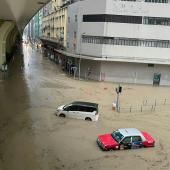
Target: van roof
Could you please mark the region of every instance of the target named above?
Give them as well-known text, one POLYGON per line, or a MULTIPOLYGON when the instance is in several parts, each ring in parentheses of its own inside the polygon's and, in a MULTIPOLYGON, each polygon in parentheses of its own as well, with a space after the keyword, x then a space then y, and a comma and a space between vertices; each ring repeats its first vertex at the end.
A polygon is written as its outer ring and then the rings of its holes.
POLYGON ((98 104, 96 103, 87 102, 81 101, 75 101, 70 104, 73 104, 80 105, 93 107, 98 108, 98 104))

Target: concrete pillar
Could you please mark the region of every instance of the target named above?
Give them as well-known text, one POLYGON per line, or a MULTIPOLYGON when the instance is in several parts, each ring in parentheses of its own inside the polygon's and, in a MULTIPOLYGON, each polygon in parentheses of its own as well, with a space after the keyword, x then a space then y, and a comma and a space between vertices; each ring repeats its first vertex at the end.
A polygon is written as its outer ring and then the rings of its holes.
POLYGON ((16 27, 14 27, 12 31, 8 34, 6 42, 6 51, 9 55, 11 53, 15 44, 16 38, 18 34, 18 31, 16 27))
POLYGON ((1 40, 0 43, 0 70, 2 65, 5 61, 6 54, 5 50, 6 42, 1 40))
POLYGON ((0 69, 2 68, 2 64, 6 62, 6 44, 7 38, 10 33, 14 27, 15 25, 13 22, 9 21, 5 21, 1 24, 0 29, 0 69))

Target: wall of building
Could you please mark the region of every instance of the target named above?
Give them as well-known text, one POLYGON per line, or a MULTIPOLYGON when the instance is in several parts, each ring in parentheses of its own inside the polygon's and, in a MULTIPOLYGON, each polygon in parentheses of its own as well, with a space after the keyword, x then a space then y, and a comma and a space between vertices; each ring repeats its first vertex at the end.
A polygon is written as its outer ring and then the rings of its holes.
MULTIPOLYGON (((105 0, 101 0, 95 1, 97 0, 93 0, 91 1, 88 0, 84 1, 80 1, 76 3, 69 6, 70 7, 73 5, 77 5, 78 7, 77 13, 78 19, 77 35, 77 39, 76 44, 77 44, 76 49, 76 53, 80 53, 85 54, 95 56, 101 56, 102 54, 102 47, 101 45, 97 45, 93 46, 93 50, 84 46, 84 43, 82 43, 82 38, 81 40, 82 35, 103 35, 104 33, 104 23, 97 23, 99 24, 93 23, 89 23, 90 27, 89 28, 86 24, 88 23, 83 23, 83 15, 86 14, 94 14, 105 13, 106 8, 106 4, 105 0)), ((72 14, 68 15, 71 16, 72 16, 72 14)))
POLYGON ((42 20, 43 16, 43 12, 42 8, 39 12, 39 37, 43 36, 42 35, 42 20))
POLYGON ((141 46, 132 46, 95 44, 91 43, 81 43, 81 37, 82 35, 114 37, 136 38, 139 39, 164 40, 170 40, 170 26, 162 25, 152 25, 138 24, 122 23, 86 22, 82 22, 83 15, 90 14, 107 14, 139 16, 162 17, 170 18, 170 14, 169 12, 170 8, 169 4, 157 3, 135 2, 126 1, 102 0, 88 0, 84 1, 81 1, 77 3, 70 5, 68 9, 68 12, 71 19, 71 23, 68 23, 68 40, 69 46, 68 51, 74 53, 88 55, 96 57, 108 57, 114 60, 121 59, 120 61, 127 61, 129 57, 131 62, 147 63, 159 63, 170 64, 170 48, 149 47, 141 46), (78 24, 74 24, 74 17, 76 14, 78 17, 78 24), (76 41, 73 36, 75 31, 77 34, 76 41), (73 44, 76 42, 76 49, 75 51, 73 44))
POLYGON ((43 21, 42 25, 43 29, 43 38, 53 39, 54 40, 58 43, 66 47, 66 43, 67 27, 67 17, 68 19, 67 12, 67 6, 63 6, 63 2, 60 0, 56 0, 58 1, 53 1, 51 2, 52 8, 52 10, 48 12, 48 14, 43 17, 43 21))
POLYGON ((82 58, 81 63, 81 77, 82 77, 86 79, 91 79, 95 80, 100 81, 101 66, 101 62, 97 61, 89 60, 83 60, 82 58))
MULTIPOLYGON (((138 16, 163 17, 170 17, 170 13, 169 12, 170 8, 169 4, 137 2, 106 0, 88 0, 77 2, 68 6, 68 16, 60 10, 57 10, 44 18, 44 22, 48 28, 44 33, 45 36, 57 39, 61 36, 62 27, 64 27, 64 35, 68 35, 64 39, 65 43, 67 39, 67 52, 93 57, 89 60, 81 58, 80 67, 81 77, 102 81, 107 81, 125 83, 153 84, 153 78, 155 73, 161 74, 161 78, 160 85, 170 85, 170 69, 168 65, 170 64, 170 48, 149 47, 141 46, 131 46, 119 45, 103 44, 83 43, 81 37, 85 36, 120 37, 141 39, 162 40, 170 40, 170 26, 160 25, 151 25, 139 24, 102 22, 82 22, 83 15, 94 14, 108 14, 138 16), (92 59, 97 57, 107 61, 97 61, 92 59), (61 17, 65 14, 65 22, 61 17), (66 22, 69 26, 65 29, 66 22), (55 29, 51 31, 51 26, 55 29), (61 25, 62 21, 65 25, 61 25), (68 18, 68 24, 66 21, 68 18), (50 31, 50 37, 48 34, 50 31)), ((74 58, 74 63, 79 69, 79 58, 74 58)))
POLYGON ((53 1, 50 1, 48 4, 43 7, 43 17, 47 16, 48 15, 52 12, 52 5, 53 1))
MULTIPOLYGON (((119 37, 137 38, 146 39, 147 39, 170 40, 170 26, 160 25, 129 24, 123 23, 105 23, 105 27, 104 36, 119 37)), ((106 12, 108 14, 127 15, 142 16, 161 17, 170 18, 170 13, 168 12, 170 8, 169 4, 154 3, 130 2, 123 2, 125 1, 116 2, 112 0, 107 1, 106 12)), ((146 61, 152 59, 152 63, 154 59, 156 63, 157 63, 159 59, 163 60, 164 59, 170 59, 170 48, 164 48, 144 47, 122 46, 104 45, 102 56, 109 56, 114 58, 115 56, 120 57, 118 56, 125 57, 135 57, 135 60, 142 58, 144 59, 139 61, 144 63, 146 58, 146 61)), ((170 64, 168 60, 167 64, 170 64)))
POLYGON ((27 40, 34 42, 38 40, 39 40, 39 38, 42 34, 42 22, 43 10, 38 11, 37 13, 31 20, 26 27, 24 31, 24 39, 27 40))
POLYGON ((75 20, 75 16, 79 17, 78 14, 79 7, 79 3, 77 3, 70 5, 68 8, 68 17, 67 32, 67 51, 73 53, 77 53, 77 47, 78 39, 77 41, 78 35, 78 31, 79 18, 76 19, 78 19, 76 22, 75 20), (76 35, 73 34, 77 33, 76 34, 76 35))
POLYGON ((169 12, 170 8, 169 3, 150 3, 144 2, 144 0, 140 2, 128 1, 122 1, 108 0, 104 0, 106 3, 106 13, 109 14, 113 14, 122 15, 127 14, 125 15, 141 16, 145 16, 166 17, 170 17, 170 13, 169 12))
POLYGON ((103 45, 103 48, 102 55, 105 56, 112 58, 114 60, 115 58, 115 61, 120 59, 128 62, 128 60, 132 62, 147 63, 159 63, 170 64, 170 48, 163 48, 145 47, 136 47, 130 46, 108 45, 103 45))
POLYGON ((68 36, 69 46, 68 51, 73 52, 79 54, 79 53, 83 54, 87 54, 85 53, 88 52, 87 55, 93 55, 93 53, 96 57, 99 53, 101 56, 101 50, 100 46, 94 46, 93 49, 94 50, 86 50, 87 49, 81 41, 81 36, 84 35, 93 35, 93 33, 97 35, 103 35, 104 31, 104 24, 100 23, 100 25, 97 25, 93 23, 89 23, 90 27, 89 28, 86 24, 88 23, 84 23, 82 22, 83 14, 97 14, 100 12, 105 12, 106 5, 105 1, 101 0, 95 1, 94 0, 90 1, 86 0, 87 1, 79 1, 68 6, 68 16, 70 17, 71 21, 72 22, 68 23, 68 31, 69 29, 68 36), (76 40, 73 36, 75 31, 77 35, 76 38, 76 40), (74 47, 72 46, 72 42, 74 42, 76 47, 74 50, 74 47), (75 23, 75 14, 77 17, 77 22, 78 24, 75 23), (94 48, 96 49, 95 51, 94 48), (98 52, 97 54, 95 53, 98 52))
POLYGON ((128 83, 147 84, 153 84, 153 81, 154 73, 159 73, 161 74, 161 78, 160 85, 170 85, 170 70, 169 66, 165 65, 155 65, 152 67, 148 66, 148 64, 133 63, 115 62, 102 62, 101 67, 101 74, 105 75, 105 81, 117 82, 124 83, 128 83))
POLYGON ((99 23, 98 25, 95 23, 83 23, 82 20, 82 15, 83 9, 88 7, 84 6, 84 2, 82 1, 80 1, 69 6, 68 9, 68 13, 69 19, 68 23, 67 42, 67 51, 73 53, 78 54, 82 54, 94 56, 102 57, 102 45, 94 44, 94 45, 82 43, 81 36, 84 35, 103 35, 104 33, 104 23, 99 23), (77 16, 77 22, 75 22, 75 16, 77 16), (76 33, 76 37, 75 38, 74 33, 76 33))

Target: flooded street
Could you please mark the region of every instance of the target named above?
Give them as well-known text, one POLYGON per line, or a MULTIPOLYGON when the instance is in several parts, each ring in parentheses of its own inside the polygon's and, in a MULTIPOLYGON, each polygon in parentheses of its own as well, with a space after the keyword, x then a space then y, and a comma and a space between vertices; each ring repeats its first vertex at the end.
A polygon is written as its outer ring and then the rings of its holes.
MULTIPOLYGON (((85 170, 93 169, 100 170, 113 170, 111 169, 124 170, 129 169, 134 170, 136 169, 141 170, 146 169, 151 170, 170 169, 170 149, 169 145, 170 141, 169 131, 170 127, 169 123, 170 119, 170 107, 166 106, 163 110, 159 109, 154 112, 150 112, 118 113, 113 111, 111 107, 114 99, 116 98, 114 89, 118 84, 106 83, 102 82, 82 81, 75 80, 62 72, 60 67, 48 59, 42 56, 40 52, 33 49, 29 46, 24 46, 23 51, 24 57, 18 54, 13 61, 10 70, 8 79, 4 81, 0 80, 0 170, 85 170), (115 129, 125 127, 135 127, 150 132, 156 140, 156 148, 104 152, 99 149, 96 143, 96 139, 99 134, 110 133, 115 129), (80 100, 95 102, 99 102, 99 110, 100 116, 98 122, 89 122, 81 120, 71 119, 66 118, 62 119, 54 115, 57 106, 77 100, 80 100)), ((123 85, 123 93, 120 97, 122 104, 132 104, 137 101, 141 100, 147 96, 170 99, 169 88, 165 87, 154 88, 150 86, 123 85)))
MULTIPOLYGON (((80 150, 86 150, 87 145, 80 149, 75 146, 71 146, 72 140, 72 136, 71 127, 77 137, 78 133, 82 133, 79 124, 85 127, 87 126, 87 122, 74 120, 64 120, 58 119, 54 114, 57 106, 66 102, 81 98, 82 94, 76 93, 76 89, 73 84, 78 85, 78 82, 69 78, 62 72, 58 66, 47 59, 42 57, 41 53, 34 50, 29 46, 24 46, 23 52, 24 58, 20 55, 17 55, 13 61, 9 75, 9 79, 0 82, 0 129, 1 133, 0 138, 0 170, 40 170, 68 168, 74 168, 74 165, 67 164, 66 160, 73 161, 73 162, 78 160, 80 150), (63 127, 66 123, 68 128, 63 127), (70 85, 69 79, 73 83, 70 85), (73 151, 75 152, 74 157, 73 156, 73 151)), ((92 127, 97 125, 92 124, 92 127)))

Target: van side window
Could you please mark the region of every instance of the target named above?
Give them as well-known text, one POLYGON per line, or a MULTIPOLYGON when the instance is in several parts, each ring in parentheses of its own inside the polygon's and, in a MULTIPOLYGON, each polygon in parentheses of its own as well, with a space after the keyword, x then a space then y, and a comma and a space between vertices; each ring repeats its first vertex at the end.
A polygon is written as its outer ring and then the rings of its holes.
POLYGON ((94 108, 92 107, 87 107, 87 112, 93 112, 94 110, 94 108))
POLYGON ((84 106, 79 106, 78 109, 78 111, 86 112, 86 107, 84 106))
POLYGON ((67 108, 67 111, 78 111, 78 106, 74 105, 70 106, 67 108))
POLYGON ((91 112, 96 111, 97 111, 97 109, 92 107, 91 110, 91 112))
POLYGON ((94 110, 94 108, 86 106, 79 106, 79 111, 86 112, 93 112, 94 110))
POLYGON ((90 106, 78 105, 70 105, 72 106, 68 106, 63 109, 66 111, 74 111, 87 112, 94 112, 94 111, 98 112, 98 109, 94 107, 90 106))
POLYGON ((91 112, 91 108, 89 107, 85 107, 85 111, 87 112, 91 112))

